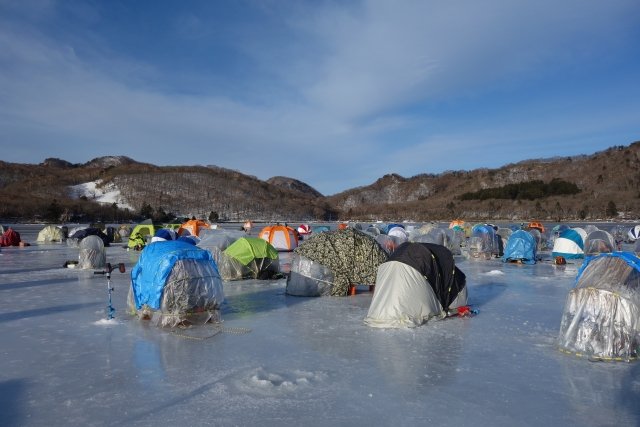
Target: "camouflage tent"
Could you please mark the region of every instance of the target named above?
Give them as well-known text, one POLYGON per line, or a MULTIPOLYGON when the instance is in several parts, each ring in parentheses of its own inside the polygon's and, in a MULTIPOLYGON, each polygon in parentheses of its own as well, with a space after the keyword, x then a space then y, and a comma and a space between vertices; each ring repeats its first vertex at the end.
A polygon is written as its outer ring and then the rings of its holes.
POLYGON ((346 296, 350 285, 365 284, 375 284, 378 266, 387 260, 387 256, 385 252, 372 236, 352 228, 347 228, 340 230, 330 231, 313 235, 294 250, 295 253, 322 265, 330 269, 334 276, 334 281, 331 291, 332 296, 346 296))

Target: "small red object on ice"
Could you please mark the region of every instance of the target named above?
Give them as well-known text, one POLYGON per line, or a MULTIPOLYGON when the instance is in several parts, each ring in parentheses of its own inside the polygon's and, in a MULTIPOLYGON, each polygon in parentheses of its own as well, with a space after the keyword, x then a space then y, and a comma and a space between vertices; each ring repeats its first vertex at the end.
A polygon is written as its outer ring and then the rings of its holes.
POLYGON ((462 306, 457 308, 457 314, 462 317, 465 316, 469 316, 471 315, 471 311, 469 306, 462 306))

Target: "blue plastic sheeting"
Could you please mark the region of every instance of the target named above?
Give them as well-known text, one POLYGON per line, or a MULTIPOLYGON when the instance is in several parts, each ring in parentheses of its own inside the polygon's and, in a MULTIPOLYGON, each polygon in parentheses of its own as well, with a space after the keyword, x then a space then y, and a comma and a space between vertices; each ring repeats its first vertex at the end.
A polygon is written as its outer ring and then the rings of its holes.
POLYGON ((144 304, 153 309, 159 309, 164 287, 176 261, 185 259, 210 261, 217 273, 218 269, 210 252, 193 245, 182 241, 164 241, 152 243, 144 248, 137 263, 131 271, 131 276, 134 298, 137 309, 141 309, 144 304))
POLYGON ((640 259, 634 253, 630 252, 615 252, 611 253, 606 253, 600 254, 596 256, 590 256, 586 257, 576 276, 576 284, 589 263, 596 259, 603 257, 615 257, 619 258, 623 260, 631 267, 640 272, 640 259))
POLYGON ((522 263, 532 265, 536 263, 536 256, 537 246, 535 238, 527 231, 523 230, 516 230, 509 238, 502 260, 503 262, 514 261, 521 261, 522 263))

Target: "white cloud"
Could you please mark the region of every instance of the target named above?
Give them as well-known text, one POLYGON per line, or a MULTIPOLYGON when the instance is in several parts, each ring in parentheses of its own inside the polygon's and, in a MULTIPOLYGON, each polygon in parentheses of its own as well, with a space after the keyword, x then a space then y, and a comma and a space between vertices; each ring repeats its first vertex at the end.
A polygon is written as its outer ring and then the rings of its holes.
MULTIPOLYGON (((253 38, 249 30, 227 47, 256 61, 256 69, 247 71, 247 85, 260 91, 253 98, 209 87, 200 94, 175 93, 152 82, 171 79, 171 74, 160 66, 111 51, 97 33, 77 45, 45 36, 35 27, 0 20, 0 145, 10 161, 22 161, 26 157, 60 157, 79 163, 100 155, 124 155, 157 164, 217 164, 264 178, 283 174, 302 180, 327 194, 370 183, 388 171, 405 175, 471 166, 491 147, 498 153, 510 150, 516 140, 534 141, 588 137, 607 127, 628 130, 639 107, 617 87, 619 107, 606 111, 576 106, 558 96, 556 106, 567 106, 557 116, 526 113, 531 100, 521 97, 499 111, 515 110, 508 122, 497 116, 461 126, 468 114, 466 101, 479 106, 483 95, 494 92, 525 94, 528 83, 552 76, 557 69, 607 60, 608 49, 627 42, 638 8, 631 0, 605 3, 563 2, 516 2, 491 0, 441 2, 407 1, 400 2, 374 1, 349 4, 309 4, 309 10, 281 8, 287 15, 272 14, 289 25, 275 38, 253 38), (445 105, 453 117, 438 117, 438 104, 445 105), (454 162, 455 153, 468 153, 470 162, 454 162), (427 105, 426 113, 411 108, 427 105), (93 55, 85 54, 94 43, 93 55)), ((180 37, 191 39, 210 37, 201 17, 186 12, 176 17, 180 37)), ((612 96, 605 96, 607 106, 613 106, 612 96)), ((605 141, 609 146, 631 141, 605 141)), ((48 14, 33 18, 37 23, 48 14)), ((267 33, 266 25, 257 34, 267 33)))

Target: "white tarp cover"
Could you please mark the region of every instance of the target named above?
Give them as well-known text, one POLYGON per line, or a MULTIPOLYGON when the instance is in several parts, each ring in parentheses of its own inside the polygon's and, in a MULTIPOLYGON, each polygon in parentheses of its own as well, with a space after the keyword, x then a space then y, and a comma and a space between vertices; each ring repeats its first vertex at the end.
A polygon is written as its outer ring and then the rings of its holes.
POLYGON ((330 269, 299 254, 294 254, 291 264, 291 270, 287 279, 286 290, 286 294, 296 296, 304 296, 311 297, 331 295, 332 288, 334 280, 334 276, 330 269))
POLYGON ((78 268, 83 269, 97 269, 104 268, 106 264, 106 253, 103 241, 100 237, 94 235, 90 235, 81 240, 79 246, 79 259, 78 268))
POLYGON ((640 350, 640 282, 640 259, 630 253, 619 252, 611 254, 603 254, 586 260, 582 270, 578 274, 577 286, 569 292, 564 309, 559 336, 559 346, 561 351, 596 359, 629 361, 637 358, 640 350))

